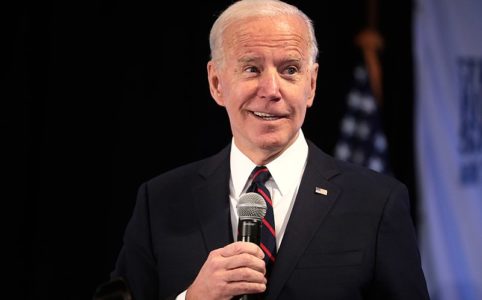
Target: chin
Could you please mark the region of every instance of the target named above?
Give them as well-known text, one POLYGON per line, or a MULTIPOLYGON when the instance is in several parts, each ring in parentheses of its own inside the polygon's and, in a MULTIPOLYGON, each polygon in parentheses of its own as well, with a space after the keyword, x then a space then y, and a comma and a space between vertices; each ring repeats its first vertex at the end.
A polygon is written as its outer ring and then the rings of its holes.
POLYGON ((257 137, 258 141, 257 145, 261 146, 259 147, 266 150, 275 151, 282 149, 288 145, 288 141, 285 139, 278 136, 268 135, 270 134, 266 135, 263 135, 259 137, 257 137))

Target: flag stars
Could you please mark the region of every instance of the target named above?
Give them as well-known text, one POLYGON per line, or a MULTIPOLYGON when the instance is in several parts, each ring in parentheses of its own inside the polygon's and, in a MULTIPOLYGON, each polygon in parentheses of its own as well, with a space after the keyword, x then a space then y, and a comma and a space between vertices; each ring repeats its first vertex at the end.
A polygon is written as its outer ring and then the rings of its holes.
POLYGON ((362 121, 358 124, 357 129, 357 133, 358 137, 362 140, 366 140, 368 137, 371 131, 369 126, 366 121, 362 121))
POLYGON ((376 105, 373 97, 371 96, 366 96, 362 98, 360 109, 365 113, 368 115, 374 113, 376 109, 376 105))
POLYGON ((348 96, 348 105, 353 109, 359 109, 361 105, 362 99, 362 98, 361 94, 357 91, 351 91, 348 96))
POLYGON ((354 134, 356 127, 356 122, 354 118, 352 117, 347 117, 342 120, 342 130, 345 134, 350 136, 354 134))
POLYGON ((335 153, 336 157, 342 160, 348 160, 351 155, 351 151, 349 147, 346 143, 342 142, 336 146, 336 148, 335 153))
POLYGON ((347 96, 347 103, 345 115, 342 119, 340 124, 341 130, 339 140, 336 144, 334 154, 336 158, 346 161, 350 161, 362 165, 379 172, 389 173, 388 160, 388 151, 387 142, 381 126, 381 120, 379 119, 377 105, 370 89, 367 72, 361 64, 354 71, 354 79, 353 86, 347 96))
POLYGON ((380 157, 370 157, 368 162, 368 166, 369 168, 378 172, 383 172, 385 168, 383 163, 380 157))
POLYGON ((361 66, 357 66, 354 71, 354 76, 356 81, 362 83, 368 83, 368 74, 366 70, 361 66))
POLYGON ((379 133, 375 135, 374 144, 375 148, 380 152, 382 152, 386 150, 387 148, 387 143, 386 138, 381 134, 379 133))

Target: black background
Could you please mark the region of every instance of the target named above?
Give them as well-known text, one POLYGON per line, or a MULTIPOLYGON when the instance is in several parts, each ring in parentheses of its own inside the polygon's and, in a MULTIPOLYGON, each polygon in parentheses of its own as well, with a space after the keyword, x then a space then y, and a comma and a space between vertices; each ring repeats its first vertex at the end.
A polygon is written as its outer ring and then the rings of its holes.
MULTIPOLYGON (((6 260, 13 266, 4 270, 12 281, 6 290, 16 293, 15 299, 91 299, 96 286, 107 280, 121 245, 122 234, 133 207, 138 186, 141 182, 176 166, 213 154, 222 148, 231 138, 227 115, 210 97, 206 75, 206 64, 209 58, 208 32, 215 18, 231 1, 192 2, 88 1, 71 2, 17 1, 3 6, 3 48, 7 50, 2 67, 2 84, 1 117, 4 181, 3 218, 6 230, 4 247, 10 250, 6 260)), ((304 127, 305 135, 328 153, 333 153, 353 67, 358 54, 352 39, 365 23, 365 3, 361 1, 287 1, 296 5, 314 20, 320 51, 318 89, 314 106, 309 110, 304 127)), ((416 221, 416 191, 413 166, 412 112, 413 108, 411 41, 411 1, 386 1, 380 4, 380 29, 385 39, 385 48, 382 54, 385 98, 382 114, 389 145, 394 175, 408 185, 412 197, 414 217, 416 221)))

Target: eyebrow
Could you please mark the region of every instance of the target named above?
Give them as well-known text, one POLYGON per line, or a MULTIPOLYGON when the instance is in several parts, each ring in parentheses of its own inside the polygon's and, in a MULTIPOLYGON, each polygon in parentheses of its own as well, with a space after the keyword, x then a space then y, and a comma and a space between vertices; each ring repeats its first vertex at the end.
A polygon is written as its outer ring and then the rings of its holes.
POLYGON ((238 59, 239 64, 240 63, 247 63, 255 61, 257 61, 261 60, 261 58, 256 56, 244 56, 238 59))
MULTIPOLYGON (((253 56, 245 56, 238 59, 239 64, 240 63, 247 63, 263 60, 261 57, 253 56)), ((302 58, 288 58, 283 60, 285 64, 286 63, 295 63, 300 64, 304 61, 303 60, 302 58)))
POLYGON ((286 62, 291 63, 293 63, 302 64, 303 60, 302 58, 290 58, 286 60, 286 62))

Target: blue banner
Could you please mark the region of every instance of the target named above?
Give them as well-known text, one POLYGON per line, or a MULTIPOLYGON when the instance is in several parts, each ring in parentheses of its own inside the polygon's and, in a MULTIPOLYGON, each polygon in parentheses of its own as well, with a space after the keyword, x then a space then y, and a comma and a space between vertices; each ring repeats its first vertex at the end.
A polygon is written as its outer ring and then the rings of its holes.
POLYGON ((420 208, 419 237, 423 266, 432 300, 482 300, 482 0, 415 0, 414 36, 415 89, 416 93, 415 119, 416 137, 416 160, 420 208))

